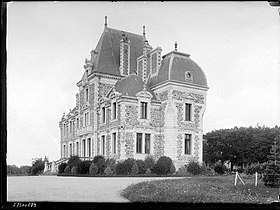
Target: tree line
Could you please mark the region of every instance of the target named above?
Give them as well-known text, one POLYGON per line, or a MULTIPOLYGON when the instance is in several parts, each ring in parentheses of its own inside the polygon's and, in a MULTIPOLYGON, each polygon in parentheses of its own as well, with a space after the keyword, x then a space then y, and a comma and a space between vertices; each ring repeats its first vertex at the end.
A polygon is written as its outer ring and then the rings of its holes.
POLYGON ((280 128, 278 125, 273 128, 262 126, 253 127, 249 127, 236 127, 229 129, 223 129, 211 131, 204 135, 203 146, 203 161, 207 164, 213 164, 220 161, 222 164, 226 161, 230 163, 232 171, 234 166, 240 166, 242 171, 245 165, 249 165, 255 163, 263 163, 268 161, 268 155, 271 149, 275 142, 279 142, 280 128))

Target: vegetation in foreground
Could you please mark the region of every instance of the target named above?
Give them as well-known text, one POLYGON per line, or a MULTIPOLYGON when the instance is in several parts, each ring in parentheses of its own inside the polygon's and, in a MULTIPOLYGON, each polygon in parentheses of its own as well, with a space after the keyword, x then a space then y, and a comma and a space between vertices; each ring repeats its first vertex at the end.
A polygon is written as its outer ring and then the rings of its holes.
POLYGON ((179 202, 202 203, 255 203, 264 204, 276 201, 278 196, 278 188, 265 188, 263 182, 258 183, 258 187, 254 185, 254 179, 242 180, 245 182, 245 186, 240 183, 234 186, 234 175, 227 175, 229 176, 211 177, 196 177, 171 180, 146 181, 128 186, 122 193, 122 196, 133 202, 179 202))

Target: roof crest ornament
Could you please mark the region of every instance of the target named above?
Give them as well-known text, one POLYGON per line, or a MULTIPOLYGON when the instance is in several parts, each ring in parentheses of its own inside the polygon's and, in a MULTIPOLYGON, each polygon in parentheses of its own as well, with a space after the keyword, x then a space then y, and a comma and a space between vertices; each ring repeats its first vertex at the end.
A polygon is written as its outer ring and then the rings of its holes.
POLYGON ((176 40, 174 46, 175 44, 175 51, 177 51, 177 45, 178 45, 176 40))
POLYGON ((146 37, 145 34, 146 36, 145 30, 145 26, 143 26, 143 40, 146 41, 146 37))
POLYGON ((106 29, 107 27, 107 16, 105 16, 105 24, 104 25, 106 29))

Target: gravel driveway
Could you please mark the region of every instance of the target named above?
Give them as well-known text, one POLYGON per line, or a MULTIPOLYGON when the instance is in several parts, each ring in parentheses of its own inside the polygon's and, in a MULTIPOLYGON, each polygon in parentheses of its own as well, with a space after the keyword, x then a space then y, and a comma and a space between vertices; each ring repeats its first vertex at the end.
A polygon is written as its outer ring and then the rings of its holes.
POLYGON ((122 177, 115 178, 97 177, 68 177, 46 176, 19 176, 17 177, 7 177, 7 187, 8 191, 7 196, 8 201, 43 201, 66 202, 129 202, 128 200, 120 196, 122 190, 128 186, 129 184, 136 183, 147 180, 173 179, 178 177, 157 177, 159 178, 151 177, 147 178, 129 177, 130 178, 122 177))

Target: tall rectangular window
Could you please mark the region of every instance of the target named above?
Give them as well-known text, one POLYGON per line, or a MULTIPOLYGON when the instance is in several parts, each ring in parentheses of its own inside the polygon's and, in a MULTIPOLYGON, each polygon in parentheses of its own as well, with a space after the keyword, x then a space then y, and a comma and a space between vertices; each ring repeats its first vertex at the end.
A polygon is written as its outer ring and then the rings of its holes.
POLYGON ((85 140, 82 141, 83 143, 82 147, 83 145, 83 157, 87 156, 86 155, 86 145, 85 140))
POLYGON ((141 119, 147 119, 147 104, 149 103, 145 102, 141 102, 141 106, 140 113, 141 111, 140 115, 141 119))
POLYGON ((116 110, 117 112, 116 107, 116 103, 115 101, 112 105, 112 119, 116 119, 116 110))
POLYGON ((142 153, 142 133, 137 133, 136 144, 136 153, 142 153))
POLYGON ((151 135, 149 134, 145 134, 145 154, 150 154, 150 137, 151 135))
POLYGON ((105 107, 102 107, 102 123, 105 123, 105 107))
POLYGON ((117 147, 116 142, 116 133, 113 133, 112 136, 112 153, 115 154, 116 154, 116 145, 117 147))
POLYGON ((185 121, 191 121, 191 104, 186 103, 185 106, 185 121))
POLYGON ((85 89, 86 93, 86 101, 90 100, 89 99, 89 93, 88 88, 85 89))
POLYGON ((105 155, 105 135, 103 135, 102 138, 102 155, 105 155))
POLYGON ((79 118, 77 118, 77 129, 79 129, 79 118))
POLYGON ((75 133, 75 121, 73 121, 73 136, 75 133))
POLYGON ((70 144, 70 157, 72 154, 72 144, 70 144))
POLYGON ((91 140, 92 139, 88 138, 88 157, 91 157, 91 140))
POLYGON ((191 134, 185 134, 185 138, 184 153, 187 154, 191 154, 191 134))
POLYGON ((67 146, 63 145, 63 156, 65 159, 66 155, 66 147, 67 146))
POLYGON ((79 142, 76 142, 76 155, 79 156, 79 142))

